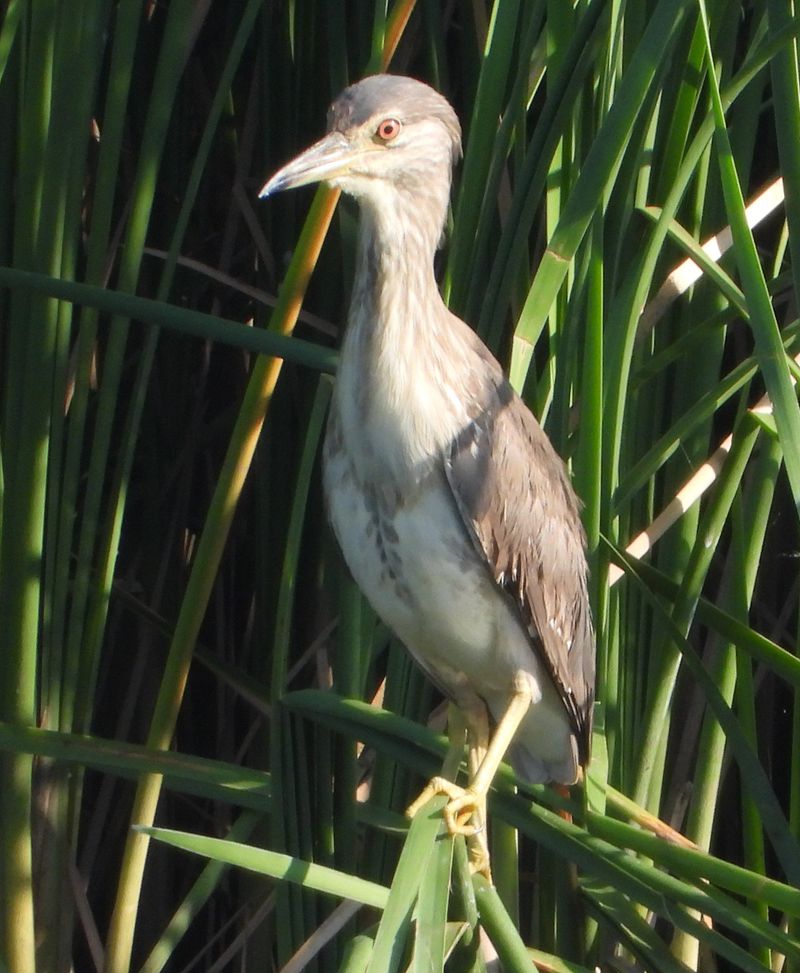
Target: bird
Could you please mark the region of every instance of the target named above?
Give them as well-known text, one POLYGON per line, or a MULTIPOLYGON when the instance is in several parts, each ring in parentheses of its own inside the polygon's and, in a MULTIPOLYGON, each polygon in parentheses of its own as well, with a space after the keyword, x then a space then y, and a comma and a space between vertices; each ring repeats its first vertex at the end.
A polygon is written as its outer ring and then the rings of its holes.
POLYGON ((518 776, 531 783, 574 784, 589 760, 595 675, 595 638, 589 601, 586 544, 579 503, 561 458, 478 334, 448 309, 439 291, 433 263, 448 217, 453 170, 462 153, 460 120, 446 98, 421 80, 377 73, 347 87, 330 106, 326 135, 275 173, 260 190, 259 197, 322 181, 355 198, 360 212, 354 283, 323 447, 323 486, 329 520, 351 574, 376 612, 463 717, 469 749, 467 786, 436 776, 408 810, 413 816, 434 792, 447 795, 443 815, 449 832, 479 839, 471 851, 474 869, 490 874, 484 830, 487 794, 506 751, 518 776))

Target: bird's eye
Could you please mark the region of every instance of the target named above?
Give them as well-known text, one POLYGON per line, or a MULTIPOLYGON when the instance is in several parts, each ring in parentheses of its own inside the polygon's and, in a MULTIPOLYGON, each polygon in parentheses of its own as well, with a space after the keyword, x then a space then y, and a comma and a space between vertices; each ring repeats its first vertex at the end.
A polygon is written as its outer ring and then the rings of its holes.
POLYGON ((401 123, 396 118, 387 118, 380 122, 376 130, 376 137, 383 142, 387 142, 391 141, 399 134, 401 127, 401 123))

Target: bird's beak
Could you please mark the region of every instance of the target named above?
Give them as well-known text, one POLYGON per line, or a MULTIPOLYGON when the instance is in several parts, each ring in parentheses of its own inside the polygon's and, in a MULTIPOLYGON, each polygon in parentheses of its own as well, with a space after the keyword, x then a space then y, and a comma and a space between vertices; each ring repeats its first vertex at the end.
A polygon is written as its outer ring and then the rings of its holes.
POLYGON ((260 190, 259 197, 263 198, 280 191, 330 179, 345 173, 353 160, 354 153, 352 145, 340 132, 331 132, 275 173, 260 190))

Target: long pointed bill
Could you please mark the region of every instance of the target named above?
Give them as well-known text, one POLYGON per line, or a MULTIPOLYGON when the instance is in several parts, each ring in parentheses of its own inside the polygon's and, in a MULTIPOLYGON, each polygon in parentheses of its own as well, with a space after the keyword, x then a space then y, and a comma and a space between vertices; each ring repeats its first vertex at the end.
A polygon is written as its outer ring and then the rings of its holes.
POLYGON ((347 171, 354 155, 353 147, 340 132, 331 132, 313 145, 273 175, 260 190, 259 197, 263 198, 280 191, 330 179, 347 171))

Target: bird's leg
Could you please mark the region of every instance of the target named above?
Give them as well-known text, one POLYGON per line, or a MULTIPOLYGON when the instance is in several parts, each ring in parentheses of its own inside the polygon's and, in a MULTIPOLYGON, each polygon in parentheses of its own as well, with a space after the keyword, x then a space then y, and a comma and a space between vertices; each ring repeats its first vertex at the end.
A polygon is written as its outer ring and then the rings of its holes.
MULTIPOLYGON (((448 712, 448 733, 450 744, 442 769, 442 775, 433 778, 405 813, 412 819, 419 809, 432 797, 438 794, 445 794, 452 801, 464 795, 466 790, 454 782, 463 753, 464 733, 466 729, 468 744, 468 774, 471 782, 485 758, 489 742, 489 726, 488 715, 485 705, 479 697, 471 692, 459 694, 458 702, 450 705, 448 712)), ((491 883, 491 877, 486 829, 486 802, 484 794, 483 799, 457 817, 448 814, 449 803, 443 811, 449 834, 462 834, 467 838, 470 862, 473 871, 482 873, 491 883)))
POLYGON ((527 678, 522 672, 515 677, 512 695, 478 767, 467 788, 442 789, 451 798, 443 811, 450 833, 475 834, 475 827, 466 823, 476 814, 485 821, 486 797, 495 774, 503 758, 530 706, 531 692, 527 678))
POLYGON ((476 696, 471 697, 481 705, 482 717, 477 715, 478 709, 471 700, 460 705, 466 720, 470 737, 469 765, 470 781, 466 789, 443 777, 434 777, 406 813, 410 818, 435 794, 444 794, 450 799, 442 812, 450 834, 463 834, 470 840, 470 858, 473 869, 481 872, 490 880, 488 844, 485 833, 487 795, 496 772, 531 704, 531 691, 527 676, 521 672, 515 676, 511 698, 489 742, 488 719, 484 705, 476 696))
POLYGON ((457 777, 463 754, 464 738, 467 731, 467 722, 463 710, 450 702, 448 709, 447 729, 449 744, 443 763, 441 775, 432 778, 419 795, 405 811, 407 818, 413 818, 423 805, 433 797, 443 793, 448 796, 452 796, 450 788, 454 788, 460 793, 461 788, 453 782, 457 777))
MULTIPOLYGON (((470 784, 474 780, 486 756, 489 744, 489 721, 486 706, 478 697, 474 697, 475 704, 465 709, 464 714, 467 723, 468 743, 468 772, 470 784)), ((487 816, 486 795, 468 818, 463 821, 462 827, 469 823, 474 830, 467 837, 470 866, 474 872, 481 873, 492 884, 487 829, 487 816)), ((450 803, 443 810, 448 829, 452 830, 452 822, 447 813, 450 803)))

